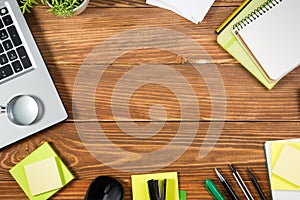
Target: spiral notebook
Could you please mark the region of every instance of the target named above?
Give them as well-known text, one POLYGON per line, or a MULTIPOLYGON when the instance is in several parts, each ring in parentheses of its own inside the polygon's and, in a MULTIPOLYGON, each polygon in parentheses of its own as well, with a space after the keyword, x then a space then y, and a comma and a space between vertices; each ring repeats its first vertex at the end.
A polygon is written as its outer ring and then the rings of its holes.
POLYGON ((254 62, 252 58, 242 45, 240 43, 232 32, 233 26, 251 13, 255 9, 261 5, 265 0, 245 0, 236 10, 224 21, 228 21, 228 22, 218 36, 217 39, 218 44, 222 47, 231 55, 249 72, 261 83, 268 89, 272 89, 279 81, 274 81, 268 78, 258 65, 254 62))
POLYGON ((277 81, 279 80, 295 68, 300 65, 300 28, 299 24, 300 20, 300 0, 268 0, 263 3, 247 16, 234 25, 233 33, 245 49, 265 74, 271 79, 277 81))

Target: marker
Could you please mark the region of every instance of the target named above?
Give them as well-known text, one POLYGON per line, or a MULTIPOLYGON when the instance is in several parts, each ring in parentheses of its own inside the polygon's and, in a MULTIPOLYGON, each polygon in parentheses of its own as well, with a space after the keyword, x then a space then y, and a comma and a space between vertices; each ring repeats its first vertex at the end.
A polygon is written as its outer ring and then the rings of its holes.
POLYGON ((215 33, 218 34, 222 32, 229 23, 233 20, 236 15, 240 13, 243 9, 244 8, 248 5, 248 2, 249 4, 251 0, 245 0, 238 8, 233 11, 235 12, 232 12, 228 18, 215 30, 215 33))
POLYGON ((267 199, 258 183, 254 175, 250 169, 248 167, 247 170, 251 180, 259 194, 260 198, 263 200, 267 200, 267 199))
POLYGON ((185 190, 180 190, 179 193, 179 200, 186 200, 186 197, 187 195, 185 190))
POLYGON ((237 182, 240 187, 245 195, 247 199, 248 200, 254 200, 254 199, 246 186, 243 180, 238 172, 233 166, 234 165, 229 164, 231 170, 233 175, 237 182))
POLYGON ((221 193, 210 179, 206 179, 205 184, 206 182, 206 187, 208 191, 213 197, 216 200, 225 200, 225 199, 221 193))
POLYGON ((215 168, 215 171, 217 175, 219 178, 219 179, 223 186, 226 190, 228 194, 232 200, 239 200, 239 199, 229 184, 224 178, 219 171, 215 168))

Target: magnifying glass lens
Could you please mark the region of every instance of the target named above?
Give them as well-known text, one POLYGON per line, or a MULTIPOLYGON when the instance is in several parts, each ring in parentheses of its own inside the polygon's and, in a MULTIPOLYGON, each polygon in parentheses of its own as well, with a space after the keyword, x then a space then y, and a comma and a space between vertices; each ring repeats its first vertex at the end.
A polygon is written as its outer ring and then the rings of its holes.
POLYGON ((8 104, 7 107, 7 113, 9 120, 18 125, 29 125, 33 123, 37 118, 39 114, 39 106, 37 101, 31 96, 25 95, 20 95, 22 96, 17 96, 12 99, 11 100, 8 104))

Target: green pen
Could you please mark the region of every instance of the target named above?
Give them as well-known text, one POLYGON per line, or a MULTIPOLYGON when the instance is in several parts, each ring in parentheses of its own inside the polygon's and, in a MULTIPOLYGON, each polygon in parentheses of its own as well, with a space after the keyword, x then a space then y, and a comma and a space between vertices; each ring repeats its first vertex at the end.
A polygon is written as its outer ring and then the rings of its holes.
POLYGON ((216 200, 225 200, 225 199, 221 193, 210 179, 206 179, 205 184, 206 182, 206 187, 209 192, 213 197, 216 200))

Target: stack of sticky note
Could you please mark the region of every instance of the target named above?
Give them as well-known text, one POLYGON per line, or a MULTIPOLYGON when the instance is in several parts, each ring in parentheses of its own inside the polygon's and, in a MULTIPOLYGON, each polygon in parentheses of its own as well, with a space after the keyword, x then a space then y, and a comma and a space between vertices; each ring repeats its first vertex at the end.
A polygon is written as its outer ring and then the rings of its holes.
POLYGON ((215 0, 146 0, 146 3, 152 5, 160 7, 166 9, 170 10, 191 21, 196 24, 202 21, 212 5, 215 0))
POLYGON ((25 192, 29 199, 38 200, 42 200, 47 199, 53 195, 64 186, 71 181, 74 177, 49 144, 50 143, 45 143, 42 145, 10 170, 11 175, 12 175, 23 190, 25 192))
POLYGON ((266 156, 267 160, 267 164, 270 181, 271 188, 272 192, 272 196, 274 200, 279 199, 300 199, 300 174, 299 170, 300 158, 300 141, 298 138, 297 140, 277 141, 272 141, 266 142, 265 147, 266 156))
POLYGON ((148 189, 148 181, 153 179, 158 180, 162 180, 166 179, 167 180, 166 189, 166 200, 186 200, 186 192, 184 191, 179 191, 178 182, 178 177, 177 172, 168 172, 166 173, 145 174, 139 175, 133 175, 131 176, 132 184, 132 199, 135 200, 149 200, 150 198, 149 192, 148 189))

